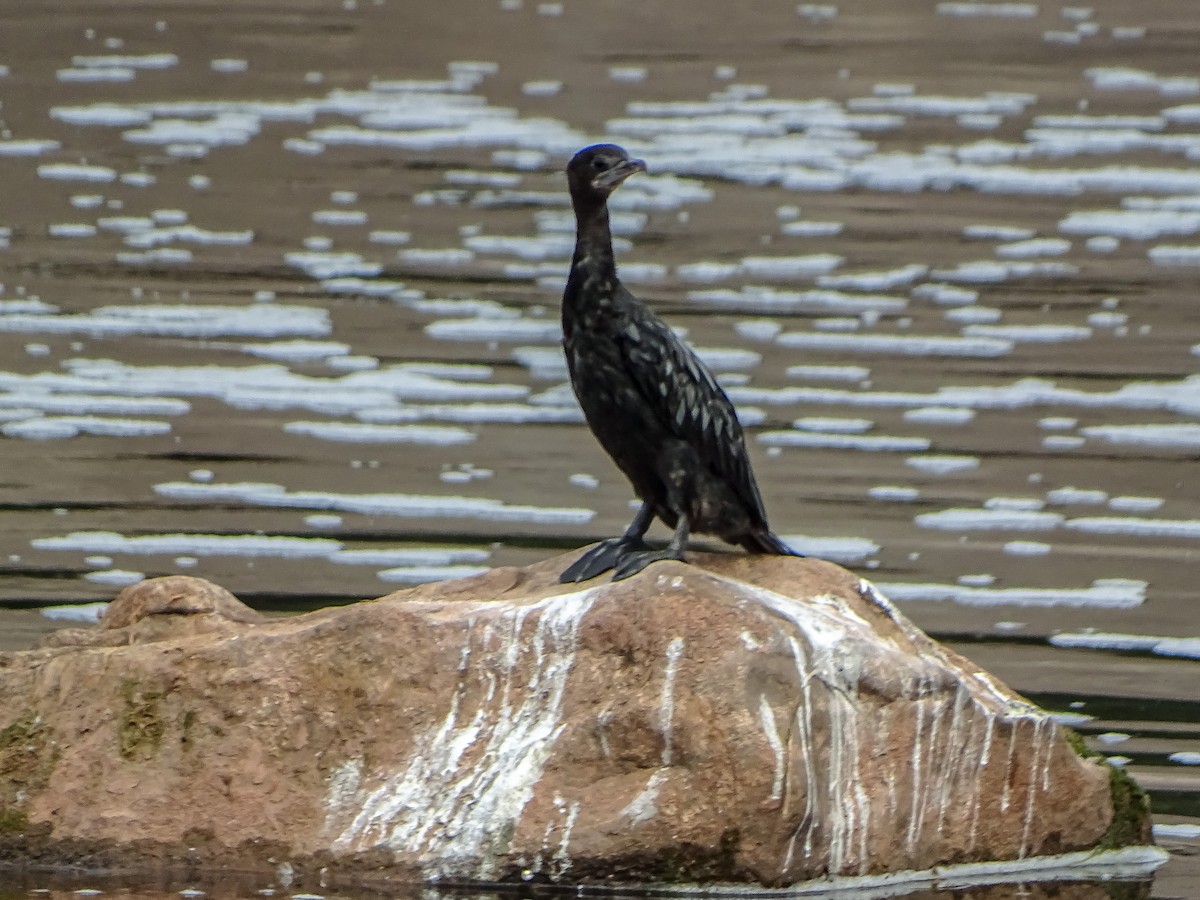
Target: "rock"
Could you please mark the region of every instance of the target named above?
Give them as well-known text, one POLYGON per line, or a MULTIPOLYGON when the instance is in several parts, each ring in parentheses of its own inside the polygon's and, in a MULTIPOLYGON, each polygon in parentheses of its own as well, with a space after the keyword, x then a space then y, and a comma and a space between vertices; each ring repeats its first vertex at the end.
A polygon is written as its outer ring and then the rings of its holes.
POLYGON ((264 622, 266 618, 241 602, 227 590, 203 579, 187 576, 168 576, 140 581, 121 590, 102 616, 99 629, 64 629, 52 633, 43 642, 43 646, 108 646, 157 640, 172 636, 192 635, 212 632, 233 634, 240 630, 237 625, 264 622))
POLYGON ((696 564, 658 563, 626 582, 562 586, 555 580, 569 558, 401 591, 379 600, 267 621, 218 588, 193 577, 158 579, 125 589, 95 632, 116 636, 115 646, 62 646, 0 655, 0 831, 9 822, 8 855, 28 853, 35 832, 39 859, 78 858, 82 849, 105 861, 186 860, 269 868, 283 859, 298 870, 454 881, 711 882, 783 886, 827 875, 867 875, 989 860, 1007 861, 1150 840, 1144 796, 1103 763, 1079 756, 1053 719, 962 658, 925 636, 868 584, 835 565, 809 559, 695 553, 696 564))

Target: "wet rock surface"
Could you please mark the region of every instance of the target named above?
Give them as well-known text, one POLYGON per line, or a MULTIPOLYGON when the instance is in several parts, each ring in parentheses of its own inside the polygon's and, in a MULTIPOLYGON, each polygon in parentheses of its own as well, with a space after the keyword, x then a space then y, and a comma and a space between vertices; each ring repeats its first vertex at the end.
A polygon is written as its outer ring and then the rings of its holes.
POLYGON ((1149 841, 1149 819, 1140 794, 1114 790, 1109 767, 1078 754, 1059 725, 978 667, 926 637, 868 583, 832 564, 811 560, 696 553, 697 566, 662 562, 629 581, 564 587, 556 579, 569 557, 404 591, 370 602, 264 623, 218 588, 199 579, 165 579, 125 591, 97 631, 128 636, 118 647, 87 641, 0 656, 0 801, 9 830, 8 861, 36 844, 35 857, 223 861, 264 869, 276 862, 422 880, 788 884, 826 875, 860 875, 987 860, 1010 860, 1149 841))

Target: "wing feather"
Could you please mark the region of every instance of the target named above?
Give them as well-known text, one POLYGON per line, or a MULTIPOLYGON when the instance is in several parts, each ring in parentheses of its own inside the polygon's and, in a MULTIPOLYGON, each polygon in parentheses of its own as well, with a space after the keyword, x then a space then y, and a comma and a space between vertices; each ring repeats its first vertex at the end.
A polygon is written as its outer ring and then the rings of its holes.
POLYGON ((616 330, 627 372, 645 401, 655 412, 660 421, 668 423, 673 434, 693 447, 708 470, 723 479, 746 505, 753 517, 765 522, 766 518, 762 499, 751 468, 742 429, 733 405, 708 369, 691 348, 678 338, 664 321, 632 297, 622 284, 617 289, 627 295, 628 301, 616 304, 625 319, 616 330))

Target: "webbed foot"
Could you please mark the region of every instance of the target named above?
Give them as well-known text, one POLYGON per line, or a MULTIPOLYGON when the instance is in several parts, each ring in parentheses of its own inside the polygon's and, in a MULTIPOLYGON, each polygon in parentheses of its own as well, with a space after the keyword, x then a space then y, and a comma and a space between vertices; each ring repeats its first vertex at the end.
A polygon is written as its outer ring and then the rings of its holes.
POLYGON ((623 561, 626 556, 636 551, 645 549, 647 545, 639 538, 632 539, 622 537, 605 540, 585 553, 560 574, 560 583, 566 583, 586 581, 612 569, 623 561))
POLYGON ((647 550, 639 552, 629 552, 620 559, 615 568, 612 580, 618 581, 635 575, 654 562, 665 560, 675 560, 686 562, 683 552, 669 546, 662 550, 647 550))

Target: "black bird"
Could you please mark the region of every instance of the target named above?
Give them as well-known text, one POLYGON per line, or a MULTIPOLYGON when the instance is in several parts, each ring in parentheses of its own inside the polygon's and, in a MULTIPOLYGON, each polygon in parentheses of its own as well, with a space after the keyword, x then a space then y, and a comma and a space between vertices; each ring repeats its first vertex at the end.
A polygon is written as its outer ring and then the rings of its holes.
POLYGON ((572 385, 592 432, 632 485, 643 504, 622 536, 601 542, 561 573, 561 582, 579 582, 614 568, 614 580, 632 576, 652 562, 665 559, 682 560, 690 531, 716 534, 725 541, 759 553, 799 556, 771 532, 733 405, 705 366, 660 318, 639 301, 618 280, 612 247, 607 198, 625 179, 647 167, 618 146, 603 143, 578 151, 565 170, 577 223, 576 244, 562 305, 563 343, 572 385), (642 540, 655 515, 675 531, 664 550, 651 550, 642 540))

